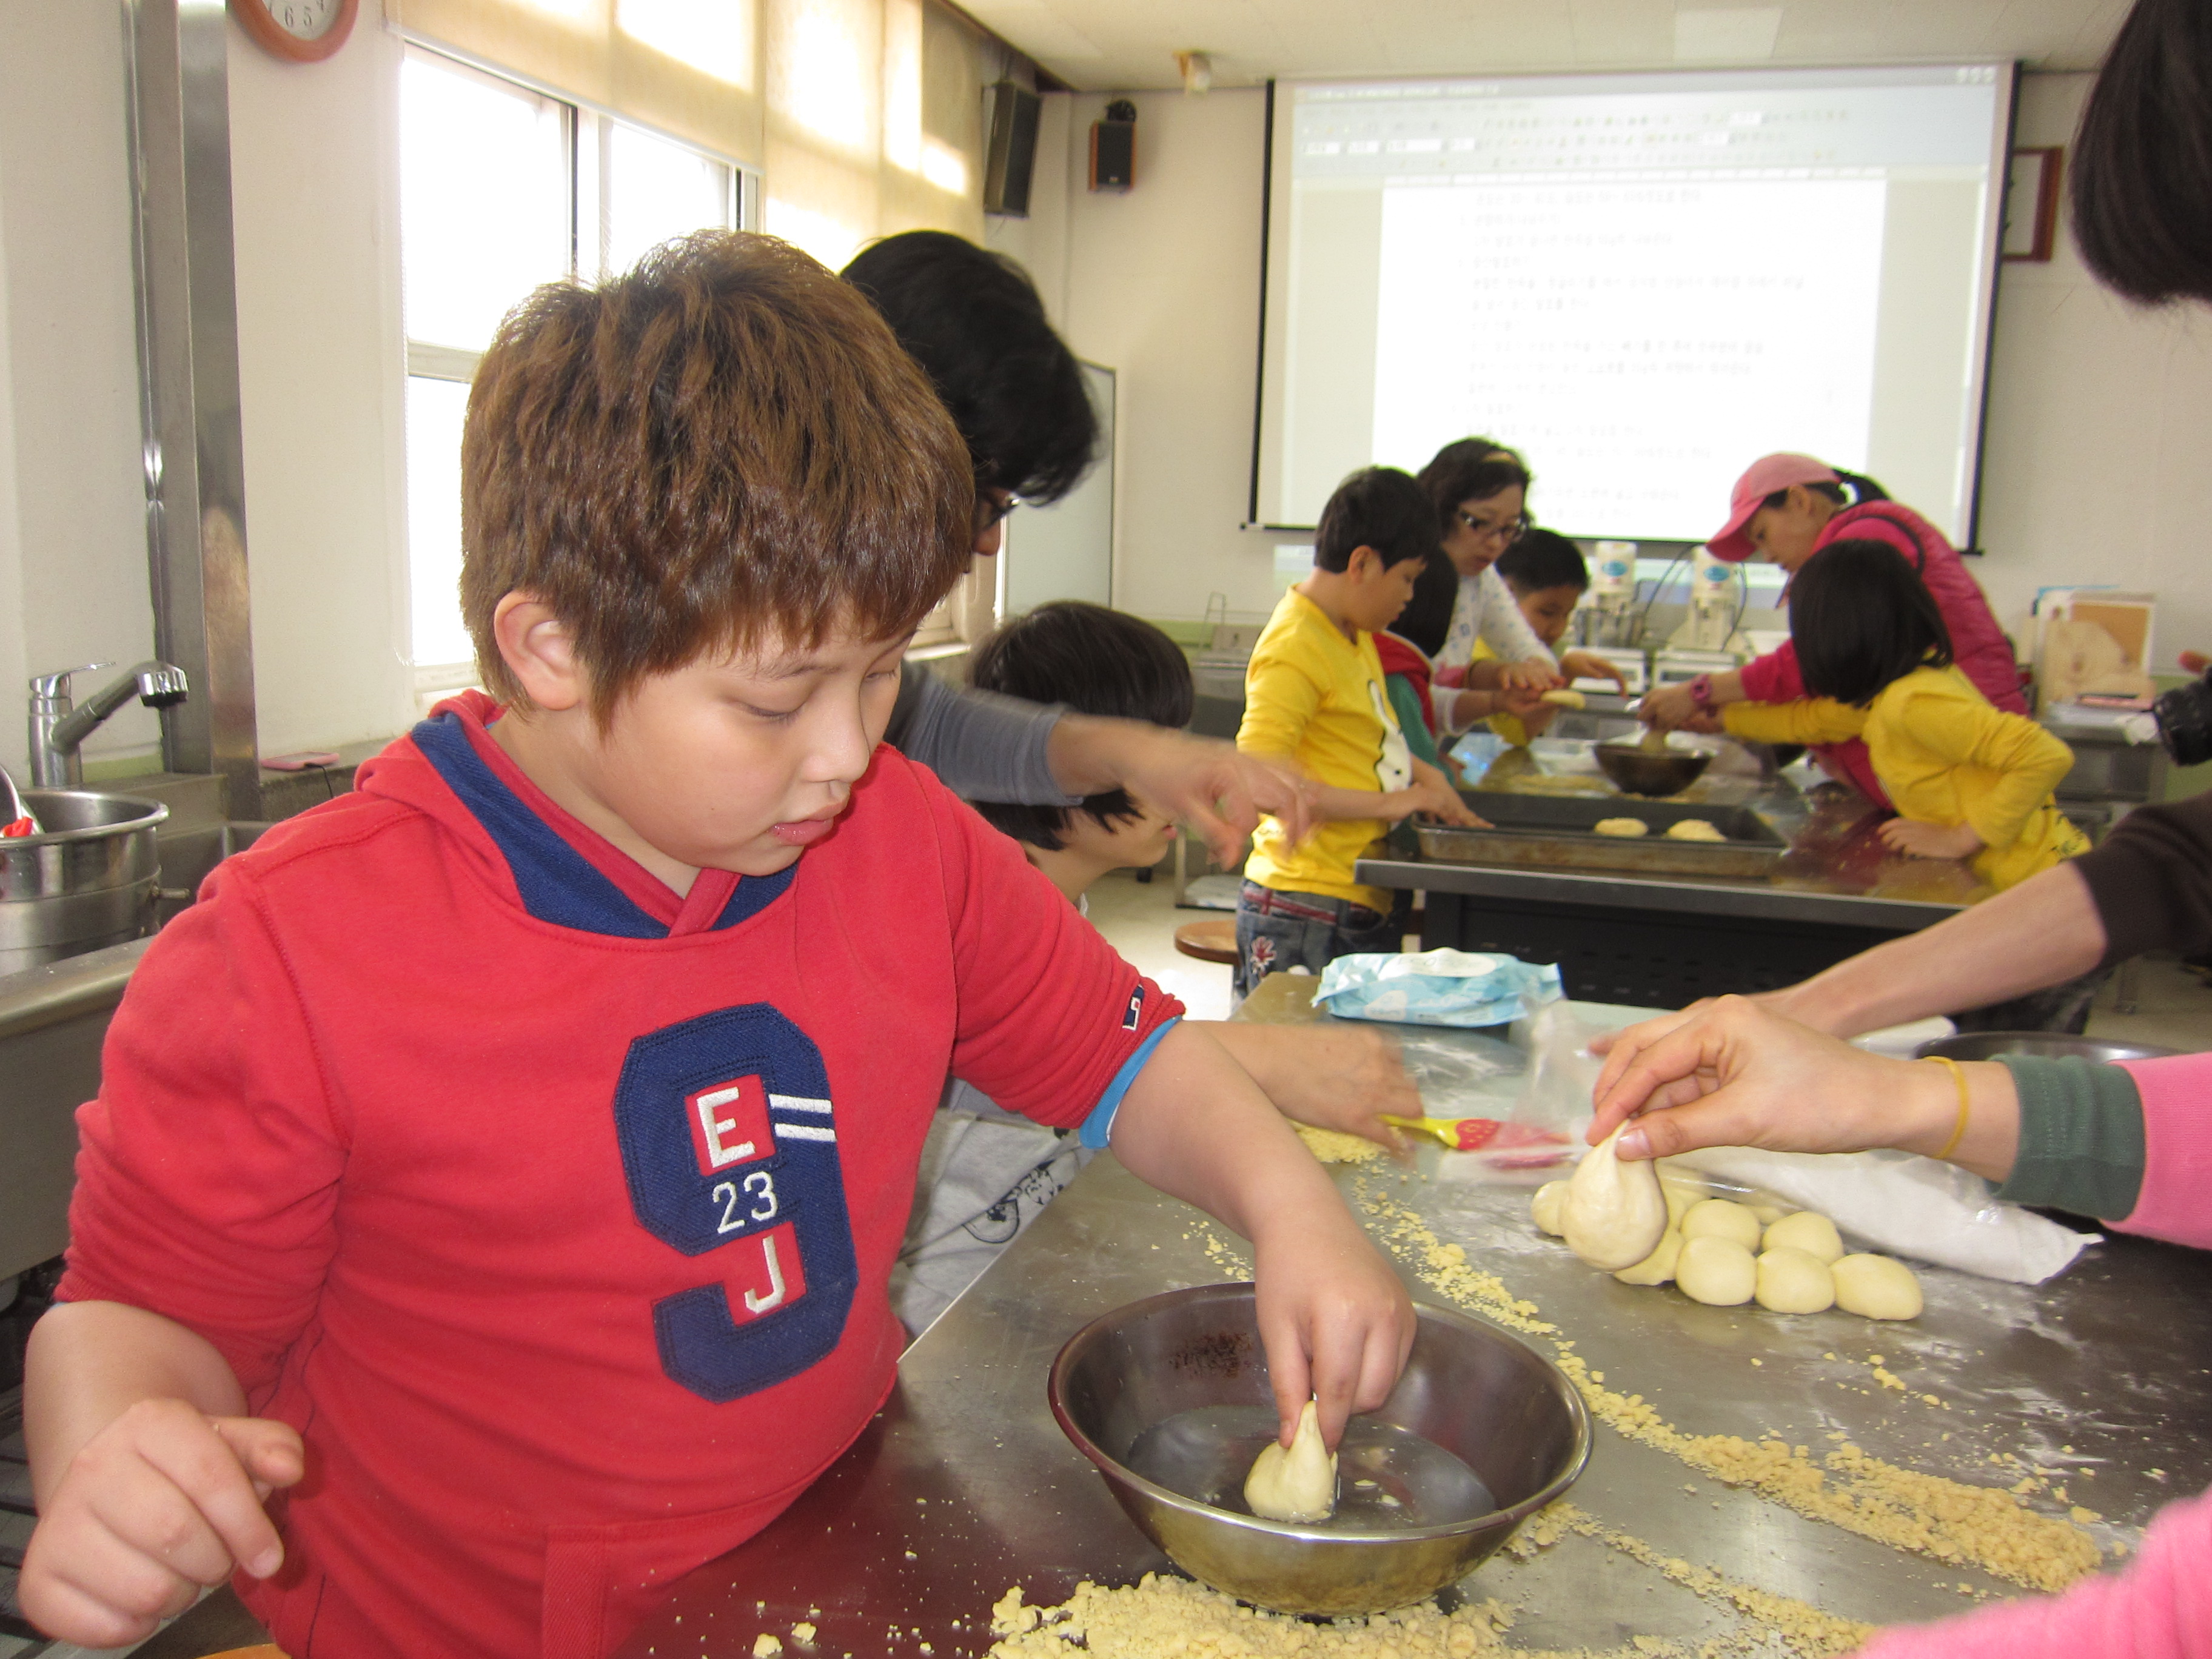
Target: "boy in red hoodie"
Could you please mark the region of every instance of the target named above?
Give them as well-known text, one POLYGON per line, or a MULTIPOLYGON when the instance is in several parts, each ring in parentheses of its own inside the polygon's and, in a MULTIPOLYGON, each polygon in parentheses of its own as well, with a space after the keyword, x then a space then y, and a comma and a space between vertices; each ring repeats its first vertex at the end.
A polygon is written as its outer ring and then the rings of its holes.
POLYGON ((1262 1330, 1285 1434, 1311 1393, 1329 1432, 1388 1394, 1412 1338, 1405 1293, 1273 1108, 1217 1043, 1107 947, 1020 854, 921 769, 878 747, 908 636, 963 568, 972 536, 973 479, 959 435, 864 298, 781 243, 717 234, 670 246, 605 287, 544 289, 508 319, 477 375, 464 443, 464 607, 491 692, 450 702, 362 771, 360 790, 279 828, 222 870, 148 952, 109 1033, 100 1097, 85 1107, 64 1298, 34 1333, 25 1413, 41 1517, 20 1580, 25 1612, 56 1635, 97 1647, 131 1642, 228 1575, 289 1656, 600 1656, 678 1577, 763 1528, 851 1443, 888 1392, 902 1336, 885 1299, 924 1136, 948 1071, 1042 1123, 1072 1127, 1254 1240, 1262 1330))

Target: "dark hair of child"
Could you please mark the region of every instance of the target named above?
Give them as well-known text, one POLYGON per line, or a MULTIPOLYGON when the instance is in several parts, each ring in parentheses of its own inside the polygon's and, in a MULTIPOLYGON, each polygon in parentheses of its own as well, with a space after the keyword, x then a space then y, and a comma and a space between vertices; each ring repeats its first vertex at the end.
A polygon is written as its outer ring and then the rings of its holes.
POLYGON ((1553 531, 1534 526, 1524 532, 1495 562, 1495 568, 1517 598, 1560 586, 1585 590, 1590 586, 1588 568, 1581 551, 1571 539, 1553 531))
POLYGON ((709 651, 822 641, 836 628, 886 641, 908 633, 958 579, 972 556, 975 489, 971 462, 927 378, 861 294, 783 241, 744 233, 703 232, 655 247, 631 271, 592 287, 568 282, 542 286, 503 320, 471 385, 461 451, 462 606, 487 690, 509 705, 526 702, 492 634, 499 601, 517 590, 535 594, 568 629, 601 728, 639 679, 683 667, 709 651))
POLYGON ((2113 40, 2084 109, 2070 160, 2072 222, 2083 261, 2100 281, 2124 296, 2147 305, 2189 299, 2212 301, 2212 10, 2200 0, 2138 0, 2113 40))
MULTIPOLYGON (((1861 505, 1874 501, 1887 501, 1892 499, 1883 486, 1869 477, 1834 468, 1838 475, 1838 482, 1813 482, 1801 487, 1825 496, 1838 506, 1861 505)), ((1770 493, 1762 501, 1765 507, 1779 508, 1787 502, 1788 488, 1770 493)))
POLYGON ((1429 498, 1438 535, 1448 535, 1454 526, 1454 516, 1463 501, 1486 500, 1510 487, 1528 488, 1533 477, 1519 454, 1485 437, 1468 437, 1444 445, 1422 470, 1416 479, 1429 498))
POLYGON ((1370 547, 1382 556, 1386 568, 1412 559, 1424 559, 1437 548, 1437 535, 1428 501, 1413 478, 1397 468, 1371 467, 1355 471, 1342 481, 1324 506, 1316 531, 1314 559, 1316 568, 1339 574, 1348 570, 1353 552, 1360 546, 1370 547))
POLYGON ((1012 259, 945 232, 915 231, 884 239, 866 248, 844 268, 842 276, 873 301, 905 349, 922 366, 969 446, 979 484, 1001 489, 1030 504, 1046 504, 1068 493, 1096 457, 1097 422, 1078 361, 1051 326, 1031 278, 1012 259))
POLYGON ((1821 550, 1802 567, 1791 582, 1789 598, 1791 634, 1802 679, 1809 694, 1856 706, 1866 706, 1884 687, 1923 666, 1946 666, 1954 659, 1951 635, 1934 598, 1901 553, 1886 541, 1844 538, 1821 550))
POLYGON ((1439 546, 1431 548, 1417 581, 1413 598, 1389 630, 1432 659, 1441 651, 1448 635, 1461 581, 1458 572, 1439 546))
MULTIPOLYGON (((1161 629, 1135 617, 1089 603, 1068 600, 1044 605, 995 631, 973 654, 969 671, 972 686, 1042 703, 1060 703, 1080 714, 1135 720, 1175 729, 1186 726, 1194 714, 1194 687, 1185 653, 1161 629)), ((1048 852, 1060 850, 1071 811, 1081 810, 1103 826, 1137 817, 1139 811, 1126 792, 1119 789, 1085 799, 1078 809, 976 802, 977 810, 996 830, 1048 852)))

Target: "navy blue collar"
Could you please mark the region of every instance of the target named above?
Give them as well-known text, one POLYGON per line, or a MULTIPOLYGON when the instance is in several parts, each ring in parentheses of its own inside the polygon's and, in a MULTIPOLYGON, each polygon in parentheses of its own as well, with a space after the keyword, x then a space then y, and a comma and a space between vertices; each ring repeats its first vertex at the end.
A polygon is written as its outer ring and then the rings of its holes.
MULTIPOLYGON (((668 925, 647 913, 514 793, 477 753, 459 715, 448 711, 420 722, 410 733, 414 743, 491 837, 509 865, 522 902, 530 915, 550 924, 613 937, 653 939, 668 937, 668 925)), ((740 878, 713 928, 728 929, 760 911, 787 890, 797 870, 797 862, 774 875, 740 878)))

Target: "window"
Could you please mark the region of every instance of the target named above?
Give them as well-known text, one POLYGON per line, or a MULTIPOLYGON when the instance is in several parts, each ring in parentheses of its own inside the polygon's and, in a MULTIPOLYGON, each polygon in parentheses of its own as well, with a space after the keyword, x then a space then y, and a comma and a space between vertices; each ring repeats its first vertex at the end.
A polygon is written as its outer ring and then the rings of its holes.
POLYGON ((459 444, 469 383, 503 315, 538 284, 577 273, 591 278, 626 269, 654 244, 695 229, 738 226, 744 177, 728 163, 659 136, 410 46, 401 77, 401 257, 409 365, 405 406, 411 653, 418 703, 475 682, 472 647, 459 616, 459 444))

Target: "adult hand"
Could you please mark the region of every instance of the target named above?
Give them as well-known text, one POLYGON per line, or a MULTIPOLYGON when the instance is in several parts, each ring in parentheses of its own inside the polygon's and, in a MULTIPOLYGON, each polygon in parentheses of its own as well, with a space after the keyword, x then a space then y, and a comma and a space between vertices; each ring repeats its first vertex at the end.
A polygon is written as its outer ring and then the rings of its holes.
POLYGON ((1553 706, 1544 702, 1544 692, 1541 689, 1506 685, 1491 694, 1497 706, 1493 711, 1512 715, 1526 722, 1539 715, 1553 712, 1553 706))
POLYGON ((1239 866, 1243 844, 1263 811, 1276 817, 1294 842, 1304 839, 1316 824, 1313 811, 1316 786, 1286 762, 1248 755, 1230 744, 1134 721, 1069 715, 1055 727, 1055 739, 1072 726, 1073 756, 1054 755, 1054 772, 1071 793, 1091 794, 1124 787, 1157 810, 1186 824, 1206 842, 1216 863, 1226 869, 1239 866))
POLYGON ((1577 649, 1565 652, 1560 656, 1560 668, 1569 679, 1607 678, 1612 679, 1620 693, 1625 694, 1627 689, 1627 682, 1624 672, 1618 665, 1603 657, 1589 652, 1577 649))
POLYGON ((137 1402, 80 1449, 45 1502, 21 1568, 17 1596, 27 1618, 52 1636, 99 1650, 135 1643, 192 1604, 202 1588, 224 1583, 236 1567, 264 1579, 282 1565, 283 1546, 261 1504, 271 1490, 297 1482, 303 1471, 303 1449, 296 1431, 283 1423, 251 1418, 209 1416, 181 1399, 149 1399, 137 1402))
POLYGON ((1663 731, 1683 729, 1705 712, 1686 684, 1656 688, 1644 693, 1637 709, 1638 718, 1645 724, 1663 731))
POLYGON ((1340 1205, 1328 1205, 1300 1214, 1273 1216, 1254 1240, 1257 1316, 1279 1416, 1279 1443, 1288 1448, 1307 1398, 1316 1398, 1322 1436, 1332 1448, 1340 1442, 1349 1414, 1380 1407, 1392 1390, 1409 1354, 1416 1327, 1412 1304, 1403 1284, 1381 1258, 1358 1224, 1340 1205))
POLYGON ((1504 690, 1524 689, 1540 691, 1558 687, 1566 683, 1558 669, 1548 659, 1534 658, 1504 664, 1500 667, 1498 684, 1504 690))
POLYGON ((1969 859, 1984 850, 1984 842, 1969 825, 1945 826, 1903 818, 1892 818, 1881 824, 1877 832, 1881 841, 1893 850, 1911 857, 1936 860, 1969 859))
POLYGON ((1588 1137, 1594 1145, 1626 1120, 1642 1113, 1618 1145, 1625 1158, 1666 1156, 1710 1146, 1748 1146, 1789 1152, 1843 1152, 1886 1146, 1926 1152, 1943 1146, 1958 1121, 1956 1087, 1942 1066, 1874 1055, 1780 1017, 1742 997, 1729 996, 1680 1014, 1662 1017, 1615 1033, 1594 1096, 1597 1112, 1588 1137))

